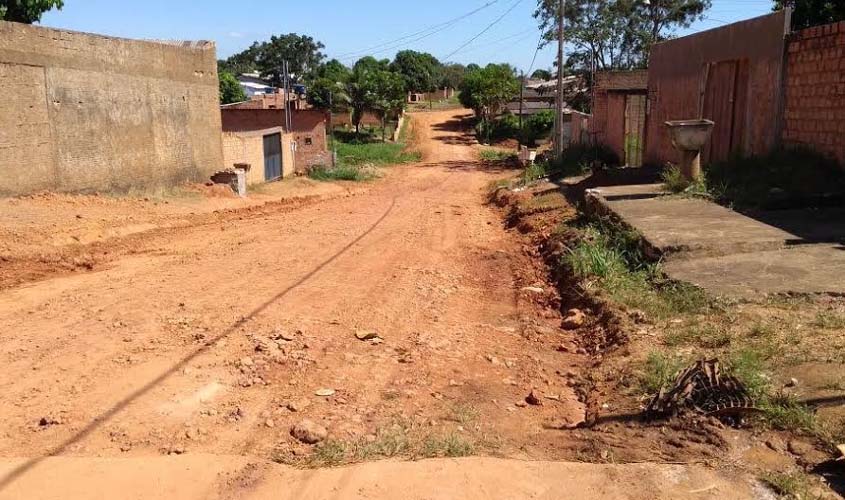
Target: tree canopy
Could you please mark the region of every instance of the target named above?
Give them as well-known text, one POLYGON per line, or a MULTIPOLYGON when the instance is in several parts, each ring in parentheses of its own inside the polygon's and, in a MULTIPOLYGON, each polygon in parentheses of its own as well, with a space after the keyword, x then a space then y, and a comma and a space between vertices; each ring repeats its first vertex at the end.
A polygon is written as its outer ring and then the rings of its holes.
POLYGON ((282 65, 284 61, 288 62, 291 81, 295 83, 301 83, 311 78, 311 73, 317 69, 325 58, 321 50, 325 47, 322 43, 309 36, 292 33, 286 35, 272 36, 270 40, 265 42, 254 42, 249 48, 218 63, 218 67, 222 70, 238 74, 256 71, 278 88, 282 85, 282 65))
MULTIPOLYGON (((567 63, 574 68, 589 68, 592 62, 600 70, 627 69, 646 66, 652 45, 671 36, 679 28, 688 27, 702 16, 711 5, 711 0, 653 0, 646 2, 635 0, 571 0, 566 3, 565 20, 566 40, 573 47, 567 63)), ((538 0, 538 6, 534 15, 544 33, 545 44, 557 40, 558 0, 538 0)))
POLYGON ((428 53, 422 53, 410 50, 404 50, 397 53, 394 60, 391 65, 391 70, 403 76, 406 91, 418 93, 430 92, 436 90, 439 82, 441 64, 434 56, 428 53))
POLYGON ((468 108, 473 109, 478 117, 485 121, 496 115, 503 105, 518 95, 520 87, 520 83, 516 77, 514 69, 509 64, 489 64, 485 68, 469 72, 465 77, 460 88, 460 103, 468 108))
POLYGON ((0 0, 0 20, 31 24, 35 22, 39 22, 43 13, 53 9, 61 9, 63 6, 63 0, 0 0))
POLYGON ((536 69, 530 76, 530 78, 540 80, 550 80, 554 77, 551 71, 543 69, 536 69))
POLYGON ((839 0, 775 0, 774 10, 779 10, 788 7, 793 8, 793 14, 792 21, 794 29, 801 29, 813 26, 827 24, 843 20, 845 20, 845 1, 839 0))
POLYGON ((467 72, 467 68, 463 65, 458 63, 449 63, 442 66, 440 73, 440 87, 455 89, 459 88, 467 72))
POLYGON ((224 71, 218 73, 220 102, 222 104, 228 104, 245 101, 247 97, 236 76, 229 72, 224 71))

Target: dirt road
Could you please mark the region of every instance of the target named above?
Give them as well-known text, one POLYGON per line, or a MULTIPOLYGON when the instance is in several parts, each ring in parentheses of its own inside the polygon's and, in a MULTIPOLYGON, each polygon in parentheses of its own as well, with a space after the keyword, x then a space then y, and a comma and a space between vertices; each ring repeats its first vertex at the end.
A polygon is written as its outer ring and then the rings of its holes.
MULTIPOLYGON (((261 480, 246 473, 257 462, 311 463, 314 449, 291 438, 289 428, 306 417, 329 429, 329 441, 380 443, 387 434, 426 443, 430 455, 480 454, 539 459, 557 458, 548 423, 575 423, 585 414, 564 373, 586 366, 581 356, 549 350, 544 345, 571 341, 558 329, 559 315, 541 305, 553 295, 515 236, 505 231, 498 215, 483 203, 485 186, 503 172, 490 171, 477 161, 470 139, 458 128, 459 113, 448 112, 414 115, 424 163, 390 169, 389 175, 353 195, 303 203, 294 210, 275 205, 212 217, 195 224, 163 224, 146 231, 95 243, 98 255, 109 257, 91 270, 44 278, 0 291, 0 420, 0 456, 20 459, 4 461, 0 495, 50 496, 63 481, 84 492, 88 481, 119 487, 144 484, 142 469, 134 482, 127 478, 132 463, 158 464, 169 471, 164 460, 219 456, 220 472, 250 478, 240 488, 261 480), (72 457, 114 474, 80 474, 79 462, 59 462, 50 456, 72 457), (375 331, 384 343, 357 340, 358 331, 375 331), (534 389, 544 404, 525 408, 524 398, 534 389), (43 477, 50 477, 53 489, 38 490, 43 477), (332 389, 331 397, 314 395, 320 389, 332 389)), ((208 485, 181 485, 198 497, 206 496, 208 485)))

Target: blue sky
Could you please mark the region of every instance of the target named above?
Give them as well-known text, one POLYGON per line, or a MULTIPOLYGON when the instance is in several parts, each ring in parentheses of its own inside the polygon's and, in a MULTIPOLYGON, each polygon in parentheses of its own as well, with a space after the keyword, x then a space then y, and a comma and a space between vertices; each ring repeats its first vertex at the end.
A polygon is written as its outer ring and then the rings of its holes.
MULTIPOLYGON (((449 59, 464 63, 508 62, 526 71, 532 61, 539 36, 532 14, 537 0, 500 0, 464 19, 447 25, 442 24, 482 7, 495 0, 428 0, 424 2, 411 2, 407 0, 332 0, 310 1, 205 0, 201 2, 182 0, 152 0, 121 2, 110 0, 66 0, 64 9, 44 14, 42 25, 133 38, 199 40, 215 40, 219 57, 223 58, 273 34, 296 32, 310 35, 326 45, 325 53, 330 57, 340 57, 351 65, 359 55, 377 51, 377 57, 392 57, 397 50, 408 48, 429 52, 442 59, 463 45, 511 8, 511 13, 449 59), (415 33, 419 34, 391 45, 382 44, 415 33), (438 33, 419 32, 441 24, 438 33)), ((713 8, 706 14, 707 18, 683 33, 705 30, 730 22, 765 14, 771 10, 772 0, 713 0, 713 8)), ((548 47, 538 54, 535 68, 549 68, 554 58, 554 48, 548 47)))

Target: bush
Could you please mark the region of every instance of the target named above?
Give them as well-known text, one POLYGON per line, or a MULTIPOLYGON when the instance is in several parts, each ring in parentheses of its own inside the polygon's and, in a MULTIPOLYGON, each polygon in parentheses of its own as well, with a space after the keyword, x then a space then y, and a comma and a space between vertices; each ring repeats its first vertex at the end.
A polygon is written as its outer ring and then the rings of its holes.
POLYGON ((720 186, 716 197, 718 201, 742 207, 813 206, 823 205, 845 197, 845 171, 836 162, 808 149, 802 148, 789 148, 775 151, 768 155, 751 157, 735 157, 723 162, 711 164, 705 171, 705 176, 708 186, 720 186))
POLYGON ((371 143, 348 143, 338 142, 336 145, 339 163, 343 165, 359 166, 364 164, 381 165, 385 165, 414 162, 419 160, 421 156, 418 152, 411 152, 405 151, 405 145, 398 143, 383 143, 379 142, 371 143))
POLYGON ((685 191, 690 186, 690 182, 686 178, 681 171, 680 168, 674 165, 670 165, 662 172, 661 177, 664 183, 664 188, 668 191, 677 194, 685 191))
POLYGON ((346 165, 340 165, 335 168, 331 168, 324 166, 315 166, 309 170, 308 175, 310 178, 321 181, 341 180, 352 181, 362 181, 372 179, 375 175, 371 172, 367 172, 356 166, 346 165))
POLYGON ((552 131, 554 127, 554 111, 542 111, 526 119, 521 135, 522 143, 529 145, 536 145, 537 141, 548 136, 552 131))
POLYGON ((574 144, 563 151, 562 157, 556 160, 552 160, 549 167, 550 173, 557 175, 578 175, 587 171, 595 165, 602 167, 614 167, 620 165, 620 160, 617 154, 605 144, 590 145, 574 144))

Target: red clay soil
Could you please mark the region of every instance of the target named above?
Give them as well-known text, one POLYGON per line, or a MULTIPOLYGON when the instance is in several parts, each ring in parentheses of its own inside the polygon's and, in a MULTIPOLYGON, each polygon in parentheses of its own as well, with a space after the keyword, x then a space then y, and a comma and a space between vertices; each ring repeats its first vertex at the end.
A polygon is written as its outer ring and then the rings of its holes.
MULTIPOLYGON (((547 459, 571 458, 584 439, 556 429, 582 421, 586 412, 571 381, 591 365, 587 353, 576 353, 573 334, 560 330, 559 297, 534 249, 520 235, 506 230, 499 213, 484 202, 487 184, 509 173, 479 163, 471 139, 458 127, 461 111, 414 115, 424 162, 390 169, 385 177, 348 195, 302 198, 247 207, 224 205, 224 210, 162 213, 147 223, 150 201, 108 200, 85 205, 84 219, 115 221, 112 213, 135 213, 143 227, 128 219, 114 223, 113 232, 65 247, 27 236, 22 227, 3 228, 24 239, 4 238, 0 299, 0 416, 0 456, 23 458, 2 468, 0 498, 15 484, 32 484, 46 457, 96 458, 101 463, 174 454, 236 456, 297 463, 315 450, 290 437, 290 427, 307 417, 328 429, 330 440, 371 439, 400 420, 433 435, 457 434, 475 445, 475 453, 516 458, 547 459), (377 332, 383 343, 359 341, 354 334, 360 330, 377 332), (541 405, 526 405, 525 398, 533 391, 541 405), (315 396, 319 389, 332 389, 330 397, 315 396), (553 346, 572 346, 563 353, 553 346)), ((73 221, 30 221, 27 229, 43 236, 64 231, 73 221)), ((59 467, 52 481, 85 482, 77 469, 59 467)), ((37 200, 49 210, 65 211, 70 196, 37 200)), ((642 485, 639 498, 649 498, 649 487, 642 485)))

